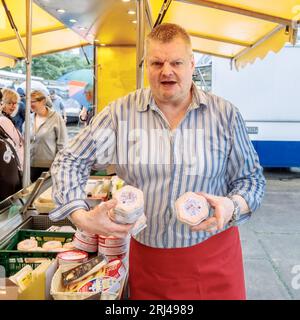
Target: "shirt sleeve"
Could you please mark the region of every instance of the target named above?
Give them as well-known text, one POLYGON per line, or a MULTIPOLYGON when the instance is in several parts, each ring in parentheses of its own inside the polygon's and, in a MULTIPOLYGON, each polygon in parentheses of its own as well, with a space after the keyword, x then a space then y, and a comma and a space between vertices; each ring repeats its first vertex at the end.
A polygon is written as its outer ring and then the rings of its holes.
POLYGON ((258 209, 261 203, 265 188, 265 179, 263 175, 263 170, 259 163, 258 156, 248 135, 244 121, 239 111, 234 107, 234 123, 232 131, 232 146, 229 158, 227 170, 227 179, 229 186, 229 192, 228 196, 239 195, 243 197, 249 206, 250 211, 248 215, 242 215, 242 220, 247 220, 250 216, 251 213, 258 209))
POLYGON ((77 209, 90 209, 85 200, 86 196, 85 191, 85 186, 89 177, 91 168, 96 162, 101 165, 106 166, 110 164, 114 158, 116 142, 115 133, 110 108, 108 107, 96 116, 93 121, 72 140, 70 142, 67 147, 58 153, 51 167, 52 185, 52 196, 58 207, 48 214, 51 220, 56 221, 63 219, 77 209))

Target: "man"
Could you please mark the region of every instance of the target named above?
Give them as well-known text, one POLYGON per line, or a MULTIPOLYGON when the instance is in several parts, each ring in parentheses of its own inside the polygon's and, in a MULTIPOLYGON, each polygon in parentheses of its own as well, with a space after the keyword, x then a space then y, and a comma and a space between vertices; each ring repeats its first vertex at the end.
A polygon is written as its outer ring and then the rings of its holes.
POLYGON ((94 114, 93 109, 93 86, 91 83, 89 83, 85 86, 84 91, 85 97, 88 104, 83 106, 82 105, 82 109, 79 115, 79 120, 83 122, 87 125, 89 124, 94 114))
POLYGON ((259 206, 264 192, 265 182, 257 156, 247 134, 244 123, 238 110, 227 101, 198 89, 192 82, 194 63, 190 39, 185 30, 175 24, 161 24, 148 35, 146 45, 146 65, 150 88, 138 90, 112 103, 103 110, 69 147, 59 154, 52 168, 54 197, 59 207, 51 213, 51 219, 56 220, 69 216, 76 225, 90 233, 108 234, 118 237, 125 236, 132 226, 115 224, 107 216, 107 211, 115 206, 115 201, 111 201, 90 211, 84 200, 84 183, 88 178, 90 167, 96 163, 105 167, 115 161, 117 174, 128 184, 141 189, 145 197, 145 213, 147 217, 147 228, 131 239, 129 277, 131 299, 245 299, 245 289, 241 248, 237 225, 246 220, 259 206), (196 226, 190 227, 180 222, 176 217, 174 202, 187 191, 200 192, 206 198, 212 208, 208 219, 196 226))
POLYGON ((50 92, 50 97, 52 104, 52 108, 61 115, 65 122, 67 122, 67 119, 65 107, 63 100, 60 96, 57 95, 54 89, 50 89, 49 94, 50 92))

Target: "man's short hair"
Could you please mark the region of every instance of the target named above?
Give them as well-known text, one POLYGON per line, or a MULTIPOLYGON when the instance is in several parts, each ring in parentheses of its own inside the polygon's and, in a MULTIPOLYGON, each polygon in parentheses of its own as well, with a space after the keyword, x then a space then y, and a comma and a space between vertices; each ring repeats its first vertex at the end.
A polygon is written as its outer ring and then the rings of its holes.
POLYGON ((176 24, 168 23, 164 23, 157 26, 147 35, 146 40, 146 48, 149 44, 149 41, 153 40, 155 41, 159 41, 163 43, 167 43, 170 42, 176 38, 180 38, 190 47, 192 46, 190 37, 186 30, 184 29, 180 26, 176 24))

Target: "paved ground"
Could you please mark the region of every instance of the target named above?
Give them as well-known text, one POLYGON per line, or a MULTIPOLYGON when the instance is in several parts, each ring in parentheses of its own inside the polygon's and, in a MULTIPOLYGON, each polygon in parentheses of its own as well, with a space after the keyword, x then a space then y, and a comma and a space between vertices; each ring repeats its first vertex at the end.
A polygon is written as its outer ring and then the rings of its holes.
POLYGON ((246 281, 247 293, 247 298, 253 300, 276 299, 300 299, 300 210, 299 206, 300 196, 300 171, 293 173, 279 169, 265 172, 267 179, 267 185, 266 192, 262 206, 253 216, 252 219, 240 228, 243 249, 246 281))

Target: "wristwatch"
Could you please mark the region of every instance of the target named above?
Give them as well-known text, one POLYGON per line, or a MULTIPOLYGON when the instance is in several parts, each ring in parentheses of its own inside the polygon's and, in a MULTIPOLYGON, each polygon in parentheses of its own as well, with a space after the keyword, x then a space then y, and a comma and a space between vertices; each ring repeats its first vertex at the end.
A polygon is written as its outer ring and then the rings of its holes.
POLYGON ((233 226, 235 226, 237 221, 238 221, 241 215, 241 209, 239 203, 234 198, 229 196, 228 198, 233 202, 234 208, 231 219, 230 220, 228 223, 228 225, 233 226))

